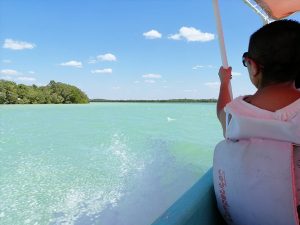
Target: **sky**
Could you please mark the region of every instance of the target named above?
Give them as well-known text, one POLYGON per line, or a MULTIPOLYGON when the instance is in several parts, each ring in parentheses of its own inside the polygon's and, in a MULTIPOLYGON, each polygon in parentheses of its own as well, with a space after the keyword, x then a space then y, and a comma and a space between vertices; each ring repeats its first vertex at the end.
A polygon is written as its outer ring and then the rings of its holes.
MULTIPOLYGON (((8 80, 29 85, 47 85, 52 80, 77 86, 91 98, 112 99, 138 99, 217 98, 219 85, 218 71, 221 64, 212 0, 75 0, 53 0, 49 1, 31 0, 0 0, 0 79, 8 80)), ((249 36, 262 26, 262 20, 241 0, 219 0, 225 41, 229 65, 233 68, 232 88, 234 97, 254 93, 255 89, 250 83, 247 71, 241 61, 242 54, 247 51, 249 36)), ((300 21, 300 15, 296 14, 290 17, 300 21)))

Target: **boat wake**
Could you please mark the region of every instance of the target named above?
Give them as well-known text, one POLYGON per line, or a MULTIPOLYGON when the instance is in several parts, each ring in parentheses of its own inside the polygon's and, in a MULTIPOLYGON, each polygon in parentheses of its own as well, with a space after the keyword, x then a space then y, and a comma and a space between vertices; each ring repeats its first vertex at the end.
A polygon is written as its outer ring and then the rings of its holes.
POLYGON ((111 204, 109 205, 97 215, 94 215, 90 217, 81 218, 81 221, 78 220, 76 224, 84 225, 85 224, 93 224, 92 221, 97 221, 96 224, 107 225, 115 224, 116 225, 149 225, 177 199, 186 190, 191 186, 196 179, 196 175, 191 172, 188 167, 178 165, 174 157, 168 153, 168 143, 162 140, 150 140, 148 143, 150 148, 155 148, 155 152, 145 164, 144 168, 137 173, 130 177, 128 182, 122 191, 122 196, 120 197, 115 205, 111 204))

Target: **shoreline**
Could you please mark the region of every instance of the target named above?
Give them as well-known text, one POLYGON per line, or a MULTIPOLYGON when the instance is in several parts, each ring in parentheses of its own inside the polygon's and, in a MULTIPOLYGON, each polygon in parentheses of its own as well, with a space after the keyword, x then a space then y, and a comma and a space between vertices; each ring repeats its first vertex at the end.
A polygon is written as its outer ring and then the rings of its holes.
POLYGON ((158 100, 117 100, 97 99, 90 99, 89 102, 85 103, 0 103, 0 107, 2 105, 79 105, 93 103, 217 103, 217 99, 178 99, 158 100))
POLYGON ((217 101, 217 99, 176 99, 158 100, 116 100, 98 99, 90 99, 89 103, 216 103, 217 101))

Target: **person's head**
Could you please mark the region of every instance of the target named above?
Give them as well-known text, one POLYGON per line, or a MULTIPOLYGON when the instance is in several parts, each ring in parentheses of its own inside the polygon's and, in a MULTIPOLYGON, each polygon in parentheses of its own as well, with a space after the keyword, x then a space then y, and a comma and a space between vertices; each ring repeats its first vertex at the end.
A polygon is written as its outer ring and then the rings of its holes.
POLYGON ((249 43, 248 52, 243 56, 249 71, 251 80, 257 86, 263 87, 268 85, 289 82, 294 82, 295 80, 298 86, 300 79, 300 23, 290 20, 279 20, 266 25, 261 28, 251 35, 249 43), (254 80, 256 75, 260 76, 259 84, 256 84, 254 80), (254 78, 250 75, 254 75, 254 78))

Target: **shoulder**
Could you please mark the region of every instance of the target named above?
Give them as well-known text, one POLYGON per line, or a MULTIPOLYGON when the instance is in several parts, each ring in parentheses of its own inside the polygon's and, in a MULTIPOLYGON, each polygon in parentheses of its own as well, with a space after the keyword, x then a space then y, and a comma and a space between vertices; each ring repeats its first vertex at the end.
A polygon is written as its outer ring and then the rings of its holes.
POLYGON ((252 96, 248 95, 246 96, 240 96, 234 99, 234 100, 227 104, 224 110, 226 114, 249 114, 249 112, 252 112, 256 110, 255 107, 248 102, 251 97, 252 96))

